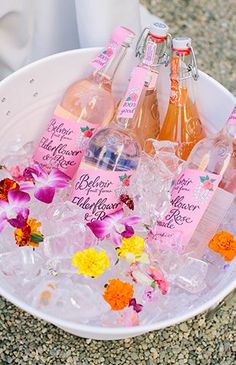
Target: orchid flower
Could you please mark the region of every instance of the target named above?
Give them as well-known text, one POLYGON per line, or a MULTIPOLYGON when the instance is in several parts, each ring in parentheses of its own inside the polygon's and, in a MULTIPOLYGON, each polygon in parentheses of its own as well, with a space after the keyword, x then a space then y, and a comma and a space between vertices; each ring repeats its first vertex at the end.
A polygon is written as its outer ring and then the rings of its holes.
POLYGON ((147 273, 153 280, 157 285, 159 288, 162 294, 164 295, 167 293, 169 286, 164 276, 161 271, 151 266, 149 267, 148 267, 146 271, 147 273))
POLYGON ((142 298, 145 302, 150 303, 157 299, 157 294, 156 290, 152 287, 146 287, 146 288, 142 296, 142 298))
POLYGON ((134 307, 132 308, 138 313, 142 311, 143 307, 143 306, 142 304, 138 304, 135 298, 131 298, 131 299, 128 306, 130 307, 134 307))
POLYGON ((30 201, 30 197, 28 193, 20 191, 21 190, 11 189, 13 190, 9 190, 7 198, 8 198, 8 201, 0 200, 0 232, 4 229, 5 225, 6 221, 7 222, 13 226, 13 227, 20 228, 24 226, 27 220, 29 213, 29 209, 25 208, 25 204, 30 201))
POLYGON ((113 243, 120 247, 123 237, 128 238, 134 235, 134 230, 132 226, 141 222, 141 218, 137 216, 132 216, 124 217, 124 211, 125 210, 121 209, 117 211, 108 215, 102 220, 96 220, 86 224, 92 231, 97 238, 102 239, 109 235, 113 243))
POLYGON ((70 178, 62 172, 56 168, 52 169, 50 173, 45 172, 39 165, 36 164, 32 166, 25 169, 23 174, 26 181, 22 182, 20 185, 22 190, 34 190, 34 194, 35 198, 43 202, 48 204, 52 202, 57 188, 64 188, 68 186, 70 178))

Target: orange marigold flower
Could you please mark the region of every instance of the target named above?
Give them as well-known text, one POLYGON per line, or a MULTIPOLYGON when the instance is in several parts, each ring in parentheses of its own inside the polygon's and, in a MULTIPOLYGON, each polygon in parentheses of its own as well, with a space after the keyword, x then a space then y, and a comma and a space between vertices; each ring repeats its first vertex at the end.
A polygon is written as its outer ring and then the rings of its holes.
POLYGON ((104 290, 103 297, 108 304, 110 305, 112 310, 121 310, 125 308, 129 303, 132 297, 134 292, 132 284, 124 282, 118 279, 110 279, 108 283, 104 290))
POLYGON ((19 184, 15 181, 9 178, 6 178, 0 181, 0 200, 8 201, 7 194, 8 196, 8 191, 14 189, 19 190, 19 184))
POLYGON ((29 218, 26 223, 22 228, 19 228, 15 229, 14 234, 16 242, 17 245, 21 247, 23 246, 27 246, 38 247, 40 242, 42 242, 44 238, 43 235, 38 229, 41 225, 41 223, 35 219, 33 219, 29 218))
POLYGON ((208 244, 209 248, 221 255, 223 258, 224 256, 225 261, 229 261, 233 260, 236 255, 236 240, 232 234, 226 231, 221 231, 217 232, 208 244))

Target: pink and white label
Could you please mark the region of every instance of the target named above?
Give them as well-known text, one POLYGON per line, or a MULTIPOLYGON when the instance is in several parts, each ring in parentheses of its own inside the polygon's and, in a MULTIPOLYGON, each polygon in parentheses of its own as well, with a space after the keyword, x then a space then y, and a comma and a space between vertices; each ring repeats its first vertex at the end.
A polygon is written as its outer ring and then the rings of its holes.
POLYGON ((146 68, 143 68, 139 66, 135 67, 132 73, 130 82, 129 83, 127 91, 124 98, 122 100, 119 108, 118 117, 121 118, 132 118, 134 115, 137 106, 147 77, 148 71, 146 68))
POLYGON ((171 208, 163 220, 157 221, 156 226, 153 232, 150 236, 151 242, 156 242, 161 249, 174 249, 178 251, 182 251, 185 249, 212 199, 221 179, 221 176, 203 171, 190 169, 185 169, 176 179, 171 194, 171 208))
POLYGON ((97 55, 95 59, 93 59, 90 63, 95 69, 99 71, 101 69, 109 62, 112 57, 121 46, 116 43, 110 43, 97 55))
POLYGON ((142 63, 148 66, 152 66, 154 63, 155 57, 156 55, 157 43, 148 41, 145 48, 145 52, 144 57, 142 63))
POLYGON ((109 171, 93 168, 88 165, 82 165, 82 169, 79 169, 74 181, 73 187, 74 186, 70 200, 84 210, 84 219, 86 223, 95 220, 102 220, 107 215, 121 208, 121 205, 119 201, 119 197, 122 191, 122 188, 128 185, 133 171, 128 171, 124 172, 118 171, 109 171))
POLYGON ((236 105, 233 110, 228 119, 227 124, 232 125, 236 124, 236 105))
MULTIPOLYGON (((72 178, 79 166, 85 149, 90 137, 92 136, 98 127, 98 125, 93 124, 83 121, 70 120, 58 115, 55 113, 49 122, 48 126, 40 140, 37 148, 33 156, 33 160, 38 163, 47 170, 56 167, 67 175, 72 178)), ((63 111, 60 106, 58 110, 63 111)))

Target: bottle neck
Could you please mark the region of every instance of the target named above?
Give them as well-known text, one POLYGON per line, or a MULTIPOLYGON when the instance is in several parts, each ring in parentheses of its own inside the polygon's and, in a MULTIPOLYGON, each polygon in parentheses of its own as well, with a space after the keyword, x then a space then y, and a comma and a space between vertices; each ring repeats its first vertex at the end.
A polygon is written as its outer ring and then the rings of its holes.
POLYGON ((106 80, 106 82, 112 83, 112 82, 119 67, 122 61, 126 54, 128 47, 129 46, 120 45, 122 46, 118 46, 118 48, 111 59, 102 69, 95 72, 94 76, 97 82, 103 82, 103 80, 106 80))
POLYGON ((190 66, 191 58, 191 52, 183 51, 174 51, 171 58, 170 73, 171 89, 170 104, 176 104, 183 105, 187 102, 187 97, 190 97, 191 101, 195 104, 195 97, 193 85, 193 79, 190 66))
POLYGON ((145 84, 142 90, 141 95, 138 102, 135 107, 135 110, 132 117, 130 118, 120 117, 119 114, 119 110, 117 111, 115 120, 115 124, 117 128, 131 130, 135 128, 136 126, 135 124, 137 119, 136 117, 142 104, 145 97, 146 92, 149 84, 148 82, 145 82, 145 84))
POLYGON ((148 35, 147 39, 145 44, 144 55, 141 61, 140 65, 145 66, 147 66, 153 69, 155 69, 159 66, 163 64, 167 64, 168 60, 167 47, 167 37, 155 37, 151 35, 148 35))

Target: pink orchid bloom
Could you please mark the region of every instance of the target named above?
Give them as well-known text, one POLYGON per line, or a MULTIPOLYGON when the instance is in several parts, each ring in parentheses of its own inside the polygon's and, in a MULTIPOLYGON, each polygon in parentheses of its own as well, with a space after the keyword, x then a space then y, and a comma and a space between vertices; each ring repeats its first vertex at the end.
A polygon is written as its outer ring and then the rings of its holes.
POLYGON ((32 166, 25 169, 23 174, 26 181, 21 183, 21 189, 26 190, 34 190, 34 194, 35 198, 45 203, 50 204, 53 200, 57 188, 58 189, 67 187, 70 180, 70 178, 58 169, 53 168, 50 173, 45 172, 39 165, 36 164, 32 166))
POLYGON ((143 307, 143 305, 142 304, 138 304, 135 298, 131 298, 131 299, 128 305, 129 307, 133 307, 134 310, 138 313, 142 311, 143 307))
POLYGON ((122 237, 128 238, 134 235, 134 230, 132 226, 141 222, 141 218, 137 216, 132 216, 124 217, 124 211, 125 210, 121 209, 117 211, 108 215, 102 220, 96 220, 86 224, 92 231, 97 238, 102 239, 109 235, 112 241, 115 245, 120 246, 122 242, 122 237))
POLYGON ((25 207, 25 203, 29 202, 30 198, 29 194, 21 191, 20 190, 12 189, 13 190, 9 190, 7 198, 8 198, 8 202, 3 200, 0 200, 0 232, 4 229, 6 222, 10 223, 13 227, 20 228, 24 226, 28 218, 29 213, 29 209, 25 207))
POLYGON ((161 271, 151 266, 147 268, 146 273, 152 278, 159 288, 162 294, 164 295, 167 293, 169 286, 164 276, 161 271))
POLYGON ((142 298, 145 302, 150 303, 157 299, 157 294, 154 288, 152 287, 147 287, 144 292, 142 296, 142 298))

